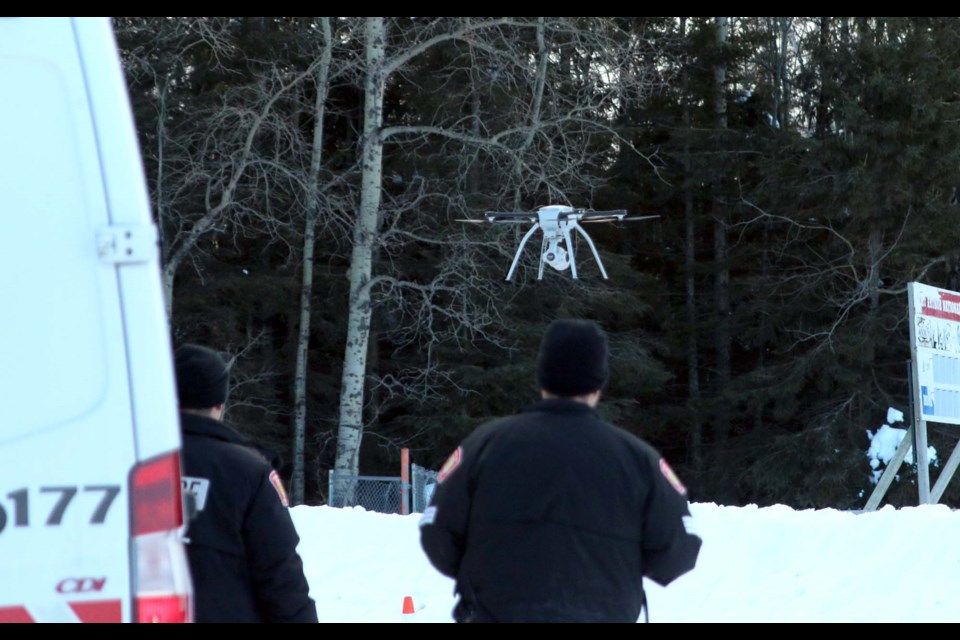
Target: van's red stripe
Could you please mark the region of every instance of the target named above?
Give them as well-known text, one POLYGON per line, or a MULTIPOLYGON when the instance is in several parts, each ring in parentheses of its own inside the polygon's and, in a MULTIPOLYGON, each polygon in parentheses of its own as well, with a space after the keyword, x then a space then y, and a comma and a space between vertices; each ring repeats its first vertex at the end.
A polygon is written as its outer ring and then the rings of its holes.
POLYGON ((81 622, 86 623, 117 623, 121 622, 122 615, 121 600, 105 600, 103 601, 71 602, 70 606, 77 615, 81 622))
POLYGON ((0 623, 28 623, 35 622, 34 620, 27 611, 25 607, 19 606, 13 607, 0 607, 0 623))

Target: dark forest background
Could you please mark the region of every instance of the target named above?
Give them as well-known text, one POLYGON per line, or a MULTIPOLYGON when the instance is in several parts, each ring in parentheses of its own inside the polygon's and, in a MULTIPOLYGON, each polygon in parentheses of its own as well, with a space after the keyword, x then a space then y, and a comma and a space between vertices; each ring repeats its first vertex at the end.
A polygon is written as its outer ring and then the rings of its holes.
MULTIPOLYGON (((606 418, 652 443, 671 462, 697 502, 861 509, 871 491, 868 440, 893 406, 910 416, 908 282, 960 290, 960 18, 819 18, 433 18, 194 17, 190 18, 114 18, 158 223, 173 339, 211 345, 231 357, 233 382, 227 420, 280 452, 295 502, 324 504, 329 470, 352 468, 365 475, 397 476, 403 447, 419 465, 435 469, 474 426, 536 400, 534 362, 540 334, 553 317, 585 317, 598 321, 611 337, 612 375, 599 410, 606 418), (524 211, 550 204, 626 211, 658 219, 589 227, 610 279, 603 280, 586 244, 577 244, 579 280, 548 268, 537 281, 538 237, 532 239, 512 281, 503 280, 525 227, 464 224, 487 210, 524 211)), ((917 504, 916 471, 905 466, 885 499, 892 504, 917 504)), ((928 441, 944 459, 957 443, 957 428, 930 423, 928 441)), ((957 503, 957 489, 948 488, 940 502, 957 503)))

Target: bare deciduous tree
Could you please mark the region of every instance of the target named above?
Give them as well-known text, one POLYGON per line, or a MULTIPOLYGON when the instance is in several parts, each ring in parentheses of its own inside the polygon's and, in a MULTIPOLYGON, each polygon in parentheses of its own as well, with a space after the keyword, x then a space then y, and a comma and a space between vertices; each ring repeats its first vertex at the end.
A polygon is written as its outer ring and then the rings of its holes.
MULTIPOLYGON (((368 375, 367 361, 374 304, 391 299, 407 323, 391 326, 395 339, 435 339, 434 320, 445 315, 456 328, 481 337, 498 318, 497 293, 482 280, 464 280, 471 262, 478 258, 465 242, 442 264, 430 282, 410 282, 372 269, 380 251, 388 256, 402 242, 451 244, 449 239, 418 233, 403 216, 408 206, 384 206, 384 147, 431 149, 458 169, 447 179, 434 179, 420 209, 433 210, 435 218, 473 215, 476 204, 517 207, 592 198, 601 183, 600 170, 627 141, 617 136, 611 124, 625 90, 635 98, 652 89, 654 75, 643 72, 643 38, 620 30, 612 19, 572 18, 458 18, 404 19, 365 18, 364 113, 360 204, 353 231, 348 328, 341 387, 336 472, 350 476, 358 473, 368 375), (431 78, 446 100, 432 112, 408 116, 409 123, 389 122, 384 115, 385 94, 392 81, 412 82, 404 74, 407 67, 437 47, 445 47, 450 61, 431 78)), ((413 175, 397 177, 412 192, 418 182, 413 175)), ((396 391, 395 379, 383 378, 379 384, 396 391)), ((417 374, 421 381, 432 368, 428 366, 417 374)))

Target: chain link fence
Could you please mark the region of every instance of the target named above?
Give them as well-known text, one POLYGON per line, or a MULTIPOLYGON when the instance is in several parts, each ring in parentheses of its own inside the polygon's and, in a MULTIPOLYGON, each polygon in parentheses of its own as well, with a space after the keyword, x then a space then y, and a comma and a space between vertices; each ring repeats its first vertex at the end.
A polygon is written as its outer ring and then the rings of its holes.
POLYGON ((383 513, 401 513, 402 497, 402 481, 400 477, 375 476, 361 476, 340 474, 330 469, 329 476, 328 505, 334 507, 362 507, 367 510, 383 513))
POLYGON ((421 513, 428 504, 436 485, 437 473, 415 464, 411 464, 411 482, 406 485, 401 477, 381 476, 364 476, 339 474, 334 470, 329 471, 327 505, 334 507, 361 507, 369 511, 400 514, 421 513))

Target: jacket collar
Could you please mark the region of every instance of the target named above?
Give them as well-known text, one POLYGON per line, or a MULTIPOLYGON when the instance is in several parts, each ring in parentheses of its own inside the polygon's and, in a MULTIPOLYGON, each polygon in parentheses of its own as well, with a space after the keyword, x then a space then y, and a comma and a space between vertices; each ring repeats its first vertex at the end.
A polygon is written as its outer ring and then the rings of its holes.
POLYGON ((252 438, 245 436, 226 424, 208 417, 184 412, 180 412, 182 434, 200 436, 245 446, 259 452, 274 469, 280 470, 284 463, 282 457, 272 448, 262 445, 252 438))
POLYGON ((184 412, 180 412, 181 429, 184 434, 197 435, 248 446, 253 446, 253 442, 248 438, 222 422, 213 419, 208 417, 184 412))
POLYGON ((594 416, 598 415, 595 409, 584 403, 566 398, 552 398, 548 399, 543 399, 533 404, 523 408, 521 412, 525 413, 530 412, 541 412, 592 415, 594 416))

